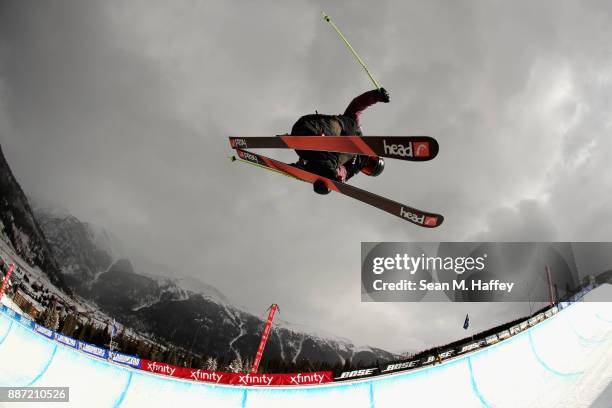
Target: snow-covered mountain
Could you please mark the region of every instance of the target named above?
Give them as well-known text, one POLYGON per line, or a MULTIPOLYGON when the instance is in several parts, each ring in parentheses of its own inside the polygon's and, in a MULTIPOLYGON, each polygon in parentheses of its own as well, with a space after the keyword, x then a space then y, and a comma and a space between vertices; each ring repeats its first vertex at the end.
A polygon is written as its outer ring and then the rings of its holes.
MULTIPOLYGON (((0 149, 0 242, 4 252, 8 251, 10 257, 20 258, 19 263, 32 274, 45 274, 49 279, 36 279, 50 286, 49 291, 76 310, 89 310, 98 308, 103 322, 110 315, 127 327, 203 355, 230 359, 239 354, 243 357, 255 356, 264 322, 263 318, 238 308, 223 294, 212 286, 189 277, 179 277, 180 270, 168 270, 149 265, 143 270, 136 270, 129 258, 117 256, 116 244, 107 232, 90 224, 82 222, 64 210, 49 210, 37 205, 34 211, 15 178, 0 149)), ((318 335, 314 329, 305 330, 288 323, 275 324, 267 345, 264 360, 274 360, 287 363, 324 362, 331 364, 342 364, 348 361, 369 363, 376 360, 390 360, 396 356, 383 350, 355 345, 349 340, 329 335, 318 335)), ((86 314, 91 317, 95 315, 93 310, 86 314)))
MULTIPOLYGON (((59 263, 61 272, 69 286, 77 293, 93 302, 104 312, 118 319, 121 323, 143 333, 147 333, 198 353, 229 359, 239 353, 242 357, 255 355, 263 325, 263 316, 256 316, 237 307, 222 293, 212 286, 191 277, 167 277, 181 272, 166 270, 162 267, 147 265, 145 270, 138 270, 128 258, 115 259, 108 233, 65 213, 37 208, 35 214, 59 263)), ((389 360, 395 358, 392 354, 380 349, 355 345, 350 340, 330 335, 317 335, 315 329, 306 329, 286 322, 275 325, 267 345, 265 355, 267 359, 288 362, 315 361, 333 364, 343 364, 347 361, 368 363, 377 360, 389 360)))
POLYGON ((90 287, 100 274, 107 271, 114 261, 108 237, 103 230, 94 229, 91 225, 81 222, 73 216, 58 216, 54 213, 41 208, 36 208, 33 213, 43 231, 58 262, 64 279, 71 289, 80 294, 87 297, 90 293, 90 287))
POLYGON ((6 160, 0 146, 0 238, 20 257, 30 265, 40 268, 54 285, 63 290, 69 292, 60 272, 58 266, 44 234, 32 213, 30 205, 21 187, 16 180, 6 160))

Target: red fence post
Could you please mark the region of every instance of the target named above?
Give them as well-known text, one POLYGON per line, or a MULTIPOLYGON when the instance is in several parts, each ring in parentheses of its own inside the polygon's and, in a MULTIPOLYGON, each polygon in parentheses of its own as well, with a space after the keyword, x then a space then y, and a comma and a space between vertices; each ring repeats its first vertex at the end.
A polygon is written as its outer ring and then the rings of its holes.
POLYGON ((6 288, 8 284, 9 280, 14 268, 14 264, 10 263, 8 271, 3 281, 2 286, 0 289, 0 300, 1 300, 4 294, 6 288))
POLYGON ((273 319, 275 314, 278 309, 278 304, 272 304, 269 310, 270 310, 264 329, 262 335, 260 343, 253 364, 251 372, 255 374, 258 370, 262 355, 266 345, 269 335, 273 319))
POLYGON ((554 296, 552 280, 549 266, 547 264, 545 267, 548 283, 549 288, 550 304, 553 305, 555 304, 556 300, 554 296))

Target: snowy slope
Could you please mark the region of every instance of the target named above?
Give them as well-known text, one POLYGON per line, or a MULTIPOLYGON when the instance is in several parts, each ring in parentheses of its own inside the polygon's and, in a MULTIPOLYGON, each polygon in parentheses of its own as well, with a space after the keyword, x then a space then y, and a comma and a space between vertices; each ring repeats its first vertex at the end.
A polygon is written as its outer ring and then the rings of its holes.
MULTIPOLYGON (((0 386, 21 386, 35 382, 38 386, 62 384, 70 387, 70 403, 56 406, 120 406, 125 407, 190 405, 220 407, 332 407, 339 406, 392 408, 404 406, 461 407, 610 407, 612 402, 604 390, 612 383, 612 303, 581 302, 571 306, 544 322, 493 346, 461 356, 444 363, 415 370, 361 380, 302 387, 254 387, 228 386, 175 379, 111 364, 59 345, 21 326, 4 315, 0 315, 0 360, 10 369, 0 371, 0 386), (20 357, 27 352, 28 360, 20 357)), ((608 285, 594 290, 594 296, 610 299, 612 288, 608 285)))
MULTIPOLYGON (((55 211, 38 207, 35 214, 45 233, 49 238, 50 246, 59 262, 61 272, 72 289, 82 297, 84 301, 92 303, 102 314, 115 317, 123 324, 143 333, 157 336, 165 341, 190 349, 197 353, 231 359, 236 355, 251 356, 255 354, 263 324, 263 317, 250 313, 239 307, 216 288, 191 277, 182 276, 183 271, 141 261, 141 266, 136 266, 127 258, 116 259, 117 251, 110 249, 114 244, 107 239, 109 234, 62 211, 55 211)), ((279 319, 275 325, 266 350, 267 358, 288 362, 321 361, 333 364, 343 364, 348 361, 369 363, 378 360, 388 360, 396 357, 390 353, 373 347, 357 345, 347 339, 310 328, 289 323, 279 319)))

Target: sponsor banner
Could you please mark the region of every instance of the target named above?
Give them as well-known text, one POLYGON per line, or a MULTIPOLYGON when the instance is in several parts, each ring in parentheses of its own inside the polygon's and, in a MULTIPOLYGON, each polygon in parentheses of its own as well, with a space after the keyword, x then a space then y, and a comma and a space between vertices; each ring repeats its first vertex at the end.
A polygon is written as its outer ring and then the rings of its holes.
POLYGON ((278 374, 239 373, 216 373, 228 375, 229 380, 229 384, 243 386, 272 386, 291 385, 295 386, 327 383, 332 381, 332 372, 308 372, 306 373, 278 374))
POLYGON ((461 354, 469 352, 480 348, 481 346, 481 341, 479 340, 464 345, 457 348, 457 354, 461 354))
POLYGON ((512 326, 509 330, 511 335, 515 335, 521 332, 522 330, 520 325, 514 325, 516 326, 512 326))
POLYGON ((0 311, 5 312, 6 312, 7 307, 4 304, 0 304, 0 311))
POLYGON ((141 359, 140 368, 142 370, 158 374, 197 381, 222 384, 230 384, 230 373, 191 368, 187 368, 154 361, 146 359, 141 359))
POLYGON ((411 359, 413 360, 402 361, 386 364, 381 366, 380 373, 384 374, 387 373, 401 371, 409 370, 420 366, 420 359, 411 359))
POLYGON ((176 366, 164 363, 162 363, 146 359, 141 359, 140 365, 140 369, 145 371, 149 371, 158 374, 173 376, 177 376, 176 373, 177 369, 180 369, 181 367, 176 366))
POLYGON ((434 365, 442 363, 445 360, 453 356, 455 352, 453 351, 455 350, 448 350, 443 352, 436 355, 430 356, 423 362, 423 365, 427 365, 427 364, 431 363, 434 365))
POLYGON ((488 345, 494 344, 498 342, 499 340, 497 336, 498 335, 492 335, 485 338, 485 343, 488 345))
POLYGON ((113 353, 109 353, 110 359, 112 361, 121 364, 130 366, 136 368, 140 368, 140 358, 133 356, 116 352, 111 352, 113 353))
POLYGON ((500 341, 509 338, 511 335, 509 331, 507 330, 503 330, 505 331, 500 332, 497 336, 500 341))
POLYGON ((559 309, 558 308, 557 306, 554 306, 551 310, 553 314, 557 314, 559 309))
POLYGON ((103 359, 107 359, 108 357, 108 350, 91 344, 80 341, 78 343, 78 348, 82 351, 86 353, 103 359))
POLYGON ((552 317, 553 313, 552 310, 548 309, 550 310, 546 310, 548 311, 544 312, 544 315, 547 319, 548 318, 552 317))
POLYGON ((233 373, 220 372, 200 369, 189 368, 185 368, 178 372, 182 378, 203 382, 223 384, 230 384, 233 373))
POLYGON ((281 378, 276 375, 267 374, 249 373, 231 373, 230 376, 230 384, 234 385, 247 386, 264 386, 283 385, 281 378))
POLYGON ((368 377, 378 374, 379 368, 377 367, 373 367, 369 368, 355 370, 342 372, 338 377, 334 378, 334 380, 338 381, 368 377))
POLYGON ((9 317, 13 317, 12 318, 17 320, 19 315, 13 310, 7 307, 6 306, 5 312, 9 317))
MULTIPOLYGON (((382 374, 409 370, 431 364, 441 363, 442 361, 461 353, 461 347, 457 350, 451 349, 442 352, 436 355, 432 355, 419 359, 413 359, 385 364, 380 367, 380 373, 382 374)), ((478 348, 478 343, 476 343, 476 348, 478 348)), ((465 352, 470 350, 466 350, 465 352)))
POLYGON ((303 373, 281 374, 277 374, 283 377, 283 385, 307 385, 328 383, 333 381, 331 371, 326 371, 324 372, 309 372, 303 373))
POLYGON ((33 329, 35 324, 32 320, 25 316, 21 316, 20 321, 21 324, 30 329, 33 329))
POLYGON ((78 341, 74 339, 64 335, 57 333, 55 333, 55 340, 58 342, 73 348, 78 349, 78 341))
POLYGON ((435 355, 431 355, 426 357, 421 360, 421 366, 424 366, 435 363, 436 361, 436 357, 435 355))
POLYGON ((54 335, 54 332, 51 330, 43 326, 36 324, 35 323, 34 330, 34 331, 38 332, 38 333, 43 335, 48 338, 53 339, 54 335))
POLYGON ((247 386, 297 385, 321 384, 333 381, 331 372, 314 372, 283 374, 231 373, 190 368, 186 368, 153 361, 142 358, 140 366, 141 370, 163 375, 203 382, 221 384, 229 384, 247 386))
POLYGON ((520 330, 523 331, 527 329, 529 325, 527 321, 523 321, 525 322, 521 322, 519 325, 520 330))

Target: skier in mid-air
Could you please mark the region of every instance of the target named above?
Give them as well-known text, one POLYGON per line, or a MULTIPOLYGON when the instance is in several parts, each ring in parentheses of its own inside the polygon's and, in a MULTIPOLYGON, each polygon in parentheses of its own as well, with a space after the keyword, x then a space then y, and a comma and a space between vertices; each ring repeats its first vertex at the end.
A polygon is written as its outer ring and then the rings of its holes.
MULTIPOLYGON (((312 114, 303 116, 292 126, 291 136, 312 136, 316 135, 337 136, 355 135, 362 136, 360 125, 360 116, 366 108, 378 102, 388 103, 390 99, 388 92, 383 88, 379 88, 364 93, 353 99, 342 115, 336 115, 312 114)), ((344 182, 356 174, 360 172, 370 176, 377 176, 384 170, 384 161, 381 157, 373 156, 357 155, 345 153, 304 150, 296 150, 300 160, 294 165, 308 171, 333 180, 344 182)), ((318 180, 313 185, 314 192, 327 195, 330 191, 322 180, 318 180)))
POLYGON ((435 228, 442 224, 444 218, 441 214, 425 211, 397 202, 344 182, 360 172, 370 176, 377 176, 384 170, 383 157, 399 160, 419 162, 431 160, 436 157, 439 147, 435 139, 428 136, 363 136, 360 127, 360 116, 366 108, 378 102, 388 103, 390 100, 388 92, 378 84, 363 61, 328 15, 322 12, 324 21, 330 24, 369 77, 376 88, 353 99, 343 114, 337 115, 310 114, 299 118, 292 128, 290 135, 250 137, 229 136, 230 146, 236 150, 237 156, 230 156, 231 161, 238 161, 276 172, 312 184, 315 192, 321 194, 328 194, 331 190, 373 206, 409 222, 425 228, 435 228), (293 164, 283 162, 246 150, 254 148, 293 149, 299 155, 299 160, 293 164))

